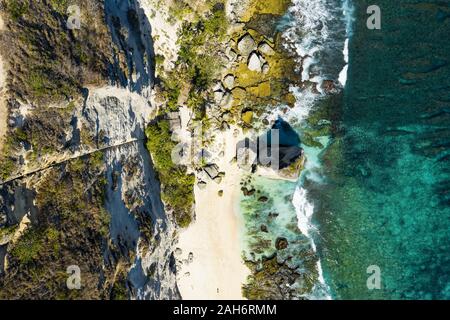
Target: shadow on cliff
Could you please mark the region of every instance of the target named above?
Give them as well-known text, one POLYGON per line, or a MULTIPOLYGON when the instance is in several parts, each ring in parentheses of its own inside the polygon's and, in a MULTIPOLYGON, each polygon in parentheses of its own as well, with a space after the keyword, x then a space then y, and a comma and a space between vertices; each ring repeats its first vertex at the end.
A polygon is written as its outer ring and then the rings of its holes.
POLYGON ((113 40, 121 51, 115 57, 115 65, 111 73, 113 80, 122 86, 128 86, 131 91, 135 91, 142 94, 147 94, 146 90, 153 86, 155 69, 153 41, 151 37, 151 25, 143 9, 140 8, 137 1, 119 0, 110 0, 105 2, 105 6, 106 22, 110 29, 113 40), (122 70, 119 57, 122 53, 126 58, 127 70, 122 70))

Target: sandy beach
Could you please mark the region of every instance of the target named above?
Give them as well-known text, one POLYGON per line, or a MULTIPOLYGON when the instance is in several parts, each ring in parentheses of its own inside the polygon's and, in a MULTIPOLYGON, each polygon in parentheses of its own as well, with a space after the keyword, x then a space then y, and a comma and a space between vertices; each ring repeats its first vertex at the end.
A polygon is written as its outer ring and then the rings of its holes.
MULTIPOLYGON (((242 249, 241 232, 242 224, 237 200, 240 195, 240 181, 241 173, 236 163, 232 163, 235 153, 236 142, 242 137, 234 134, 235 128, 231 128, 225 132, 217 132, 216 143, 225 142, 224 155, 213 161, 225 175, 220 184, 210 180, 205 187, 201 189, 196 185, 194 190, 195 194, 195 219, 188 228, 180 231, 176 254, 176 258, 178 262, 177 275, 178 287, 183 299, 243 299, 241 289, 249 273, 241 258, 242 249), (219 197, 219 191, 223 191, 223 195, 219 197)), ((170 21, 169 6, 158 6, 156 0, 145 0, 144 9, 152 26, 152 35, 154 42, 155 53, 164 57, 162 70, 170 70, 177 58, 178 47, 177 42, 177 31, 180 26, 179 22, 174 23, 170 21)), ((191 133, 185 129, 189 126, 191 115, 186 107, 180 107, 180 113, 182 129, 179 133, 179 138, 185 142, 189 142, 191 133)), ((181 94, 178 102, 179 106, 184 106, 187 93, 181 94)))
POLYGON ((231 163, 235 153, 236 142, 240 138, 233 135, 233 128, 219 134, 217 140, 226 141, 225 154, 217 164, 225 174, 223 181, 219 184, 212 181, 202 190, 196 186, 195 191, 196 204, 195 209, 196 219, 188 228, 180 232, 178 247, 182 250, 181 256, 183 263, 179 273, 178 286, 183 299, 243 299, 241 288, 249 274, 249 270, 243 263, 241 255, 243 249, 241 237, 242 223, 239 210, 240 180, 241 173, 236 163, 231 163), (218 195, 219 190, 223 190, 223 196, 218 195), (188 257, 192 252, 192 262, 188 257))

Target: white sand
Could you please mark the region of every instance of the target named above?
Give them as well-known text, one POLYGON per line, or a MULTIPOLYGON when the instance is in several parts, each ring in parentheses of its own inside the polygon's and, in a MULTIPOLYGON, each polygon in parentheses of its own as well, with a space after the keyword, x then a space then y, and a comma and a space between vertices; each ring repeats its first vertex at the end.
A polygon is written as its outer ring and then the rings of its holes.
POLYGON ((180 26, 181 22, 177 20, 172 24, 169 18, 170 17, 169 10, 170 0, 166 3, 162 4, 157 0, 145 0, 142 4, 145 13, 151 25, 154 50, 155 54, 164 56, 163 70, 167 70, 171 69, 171 65, 177 60, 178 47, 177 42, 178 38, 177 33, 180 26))
POLYGON ((196 219, 186 230, 181 231, 178 246, 182 251, 181 257, 184 261, 178 273, 178 286, 183 299, 243 299, 241 288, 249 274, 249 270, 243 263, 241 255, 243 250, 242 246, 241 231, 243 227, 239 211, 240 181, 241 172, 235 163, 230 163, 234 156, 236 143, 240 137, 233 137, 233 128, 226 132, 218 134, 217 140, 226 141, 225 154, 217 164, 225 172, 225 176, 221 184, 210 181, 205 189, 195 188, 196 207, 195 205, 196 219), (193 253, 193 262, 187 262, 190 251, 193 253), (223 190, 223 197, 218 196, 218 190, 223 190))
MULTIPOLYGON (((177 280, 182 299, 243 299, 241 288, 249 273, 241 258, 242 249, 241 232, 242 225, 237 200, 240 195, 240 173, 236 164, 231 164, 235 151, 236 143, 240 137, 234 137, 232 128, 226 132, 217 134, 216 142, 226 142, 225 155, 214 161, 226 175, 220 185, 210 180, 205 189, 201 190, 195 186, 195 220, 187 229, 180 231, 178 246, 182 251, 181 255, 177 256, 178 264, 177 280), (193 255, 192 263, 187 261, 191 251, 193 255), (223 190, 223 197, 218 196, 218 190, 223 190)), ((177 41, 177 33, 182 21, 170 21, 169 6, 173 0, 169 0, 162 5, 156 0, 145 0, 142 4, 151 25, 155 53, 164 56, 163 70, 170 70, 177 59, 178 46, 177 41)), ((191 142, 190 133, 184 130, 187 126, 191 115, 187 108, 181 108, 180 113, 183 131, 179 132, 178 138, 187 143, 191 142)), ((184 105, 184 101, 179 101, 179 105, 184 105)))

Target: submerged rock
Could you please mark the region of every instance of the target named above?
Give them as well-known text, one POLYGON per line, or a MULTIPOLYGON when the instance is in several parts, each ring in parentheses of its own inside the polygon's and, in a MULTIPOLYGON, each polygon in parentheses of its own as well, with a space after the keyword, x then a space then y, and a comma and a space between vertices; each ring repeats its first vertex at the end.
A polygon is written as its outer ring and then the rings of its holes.
POLYGON ((275 248, 278 250, 282 250, 287 248, 288 246, 288 240, 286 238, 282 237, 278 237, 275 242, 275 248))
POLYGON ((336 86, 333 80, 324 80, 322 83, 321 88, 324 92, 328 94, 336 91, 336 86))
POLYGON ((254 194, 256 190, 254 189, 250 189, 250 190, 245 187, 242 187, 241 189, 243 192, 244 196, 252 196, 254 194))

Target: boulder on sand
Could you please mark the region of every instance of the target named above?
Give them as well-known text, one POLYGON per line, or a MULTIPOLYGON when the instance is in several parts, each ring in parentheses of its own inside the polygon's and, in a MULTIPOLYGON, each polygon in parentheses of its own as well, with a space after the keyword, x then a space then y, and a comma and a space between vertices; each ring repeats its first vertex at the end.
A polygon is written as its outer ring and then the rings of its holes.
POLYGON ((208 176, 212 179, 216 178, 219 174, 219 169, 217 165, 215 164, 211 164, 204 167, 204 171, 208 174, 208 176))
POLYGON ((251 54, 248 61, 248 66, 249 70, 259 72, 263 71, 262 70, 262 64, 260 59, 257 53, 256 54, 255 52, 251 54))
POLYGON ((242 56, 247 56, 253 51, 256 49, 256 44, 254 40, 251 35, 247 33, 247 34, 242 37, 238 42, 238 49, 242 56))
POLYGON ((261 42, 258 47, 258 49, 262 54, 270 56, 274 55, 275 53, 274 49, 268 44, 265 42, 261 42))
POLYGON ((225 76, 223 80, 224 87, 231 90, 234 87, 235 79, 234 75, 230 74, 229 74, 225 76))

